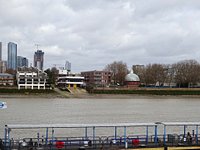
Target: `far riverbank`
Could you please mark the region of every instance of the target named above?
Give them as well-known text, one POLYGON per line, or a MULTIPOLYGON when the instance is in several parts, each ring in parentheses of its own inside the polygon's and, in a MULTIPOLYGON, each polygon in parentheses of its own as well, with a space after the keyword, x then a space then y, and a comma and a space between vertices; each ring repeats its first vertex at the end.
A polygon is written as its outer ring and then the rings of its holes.
POLYGON ((106 88, 97 88, 95 89, 91 89, 89 92, 93 94, 117 94, 115 95, 122 94, 127 94, 148 95, 171 95, 175 96, 182 95, 199 95, 200 97, 200 88, 136 88, 132 89, 124 88, 106 88))
POLYGON ((131 94, 97 94, 79 95, 71 95, 68 97, 64 97, 63 95, 57 94, 0 94, 0 99, 8 98, 13 99, 25 99, 29 98, 34 99, 44 99, 42 98, 47 99, 123 99, 146 99, 144 98, 153 99, 179 99, 186 98, 190 99, 192 98, 196 99, 200 99, 200 95, 175 95, 177 96, 173 95, 149 95, 131 94))
POLYGON ((72 93, 65 91, 59 91, 58 89, 52 90, 30 90, 4 89, 0 89, 0 98, 46 98, 50 99, 55 98, 69 98, 90 99, 123 99, 146 98, 144 97, 153 98, 179 98, 177 97, 184 98, 200 98, 200 89, 198 88, 145 88, 140 88, 136 89, 96 89, 88 93, 86 91, 81 93, 82 92, 76 92, 72 93))

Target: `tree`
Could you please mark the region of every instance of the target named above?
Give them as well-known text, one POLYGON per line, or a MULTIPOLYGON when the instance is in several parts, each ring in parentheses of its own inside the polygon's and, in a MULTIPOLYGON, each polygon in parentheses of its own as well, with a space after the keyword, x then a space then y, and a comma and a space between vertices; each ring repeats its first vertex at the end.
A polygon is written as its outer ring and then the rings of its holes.
POLYGON ((16 75, 17 71, 13 69, 8 69, 7 68, 6 73, 14 75, 16 75))
POLYGON ((165 65, 159 64, 148 64, 144 69, 143 74, 144 72, 143 76, 145 84, 146 85, 152 85, 156 86, 154 85, 158 84, 158 86, 162 86, 164 83, 166 79, 167 75, 167 74, 166 70, 165 65))
POLYGON ((173 65, 166 65, 166 71, 167 75, 166 79, 166 83, 168 83, 168 86, 170 87, 173 85, 171 84, 175 82, 175 66, 173 65))
POLYGON ((125 63, 121 61, 115 61, 112 63, 107 65, 105 68, 106 71, 110 71, 112 73, 112 77, 111 77, 114 82, 115 86, 118 82, 120 85, 123 85, 125 80, 125 76, 127 75, 128 71, 126 63, 125 63))
POLYGON ((143 65, 133 65, 132 68, 134 73, 138 75, 140 79, 140 82, 143 86, 145 83, 145 77, 144 79, 145 73, 145 66, 143 65))
POLYGON ((191 87, 193 85, 197 84, 200 80, 200 74, 199 76, 200 67, 199 63, 195 60, 183 60, 185 61, 181 61, 175 64, 174 63, 175 73, 175 80, 178 86, 181 87, 191 87))
POLYGON ((56 80, 58 76, 59 71, 54 67, 50 69, 51 68, 49 68, 43 72, 46 72, 48 77, 48 83, 51 84, 55 85, 56 80))

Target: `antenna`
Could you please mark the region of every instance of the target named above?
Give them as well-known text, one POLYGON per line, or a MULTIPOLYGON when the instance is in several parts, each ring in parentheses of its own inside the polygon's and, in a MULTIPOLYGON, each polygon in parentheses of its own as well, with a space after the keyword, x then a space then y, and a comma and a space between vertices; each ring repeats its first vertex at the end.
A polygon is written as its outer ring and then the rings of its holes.
POLYGON ((39 49, 40 44, 39 46, 39 44, 35 44, 35 45, 37 49, 38 51, 39 49))

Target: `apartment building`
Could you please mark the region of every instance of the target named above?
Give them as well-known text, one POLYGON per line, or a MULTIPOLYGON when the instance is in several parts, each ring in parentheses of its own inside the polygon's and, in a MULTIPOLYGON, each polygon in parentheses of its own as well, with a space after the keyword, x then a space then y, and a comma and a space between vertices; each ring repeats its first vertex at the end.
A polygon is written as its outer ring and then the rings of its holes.
POLYGON ((90 85, 101 86, 106 86, 110 84, 111 80, 111 72, 105 71, 101 71, 93 70, 95 71, 91 71, 81 72, 81 77, 82 75, 85 79, 85 81, 86 85, 90 85))
POLYGON ((0 73, 0 85, 4 85, 4 86, 8 85, 13 86, 14 84, 14 76, 10 74, 6 73, 0 73))
POLYGON ((21 67, 23 68, 18 68, 17 75, 16 74, 18 89, 45 89, 45 86, 47 82, 47 74, 44 72, 36 68, 32 67, 28 68, 29 67, 21 67))

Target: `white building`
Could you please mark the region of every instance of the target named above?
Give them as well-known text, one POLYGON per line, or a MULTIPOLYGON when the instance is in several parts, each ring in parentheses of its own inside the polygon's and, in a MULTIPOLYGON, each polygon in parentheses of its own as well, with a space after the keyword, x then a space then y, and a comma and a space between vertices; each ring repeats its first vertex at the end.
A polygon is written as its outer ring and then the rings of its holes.
POLYGON ((65 76, 69 74, 69 72, 65 69, 63 68, 65 67, 60 67, 56 68, 58 71, 59 76, 65 76))
POLYGON ((18 89, 45 89, 46 79, 47 81, 47 74, 44 72, 33 67, 27 68, 28 67, 23 67, 18 69, 17 74, 16 76, 17 80, 18 89))
POLYGON ((84 84, 83 80, 84 82, 84 77, 78 76, 60 76, 62 77, 58 77, 57 82, 57 86, 65 88, 69 88, 72 87, 74 88, 78 87, 82 87, 84 84))
POLYGON ((73 87, 74 88, 79 87, 83 87, 84 85, 84 77, 81 76, 76 74, 69 74, 69 71, 64 68, 60 68, 62 67, 56 69, 58 69, 58 75, 59 73, 56 84, 58 87, 67 88, 73 87))

